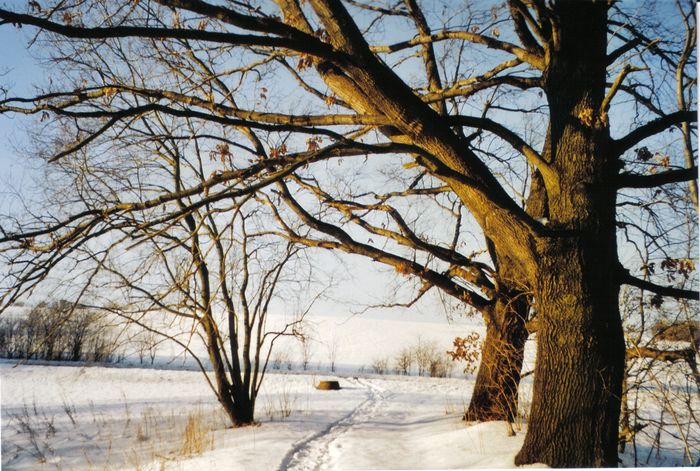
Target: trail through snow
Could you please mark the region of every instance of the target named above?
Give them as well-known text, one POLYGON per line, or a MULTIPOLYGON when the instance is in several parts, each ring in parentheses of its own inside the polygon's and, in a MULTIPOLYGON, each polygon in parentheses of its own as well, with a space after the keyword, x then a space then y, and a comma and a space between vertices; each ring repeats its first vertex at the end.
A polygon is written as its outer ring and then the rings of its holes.
POLYGON ((337 455, 337 449, 342 448, 341 438, 349 431, 360 424, 369 422, 382 407, 384 401, 392 396, 392 393, 366 379, 353 378, 352 381, 366 389, 367 398, 347 415, 330 424, 326 428, 295 444, 282 461, 279 470, 304 471, 318 471, 330 469, 335 469, 334 459, 337 455))

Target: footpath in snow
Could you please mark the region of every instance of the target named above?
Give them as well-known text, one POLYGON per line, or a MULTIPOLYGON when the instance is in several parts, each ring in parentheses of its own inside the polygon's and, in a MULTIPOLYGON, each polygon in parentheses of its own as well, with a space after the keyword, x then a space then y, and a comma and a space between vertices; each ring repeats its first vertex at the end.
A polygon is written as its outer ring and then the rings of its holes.
MULTIPOLYGON (((367 399, 361 403, 346 416, 330 424, 326 428, 294 445, 282 461, 278 470, 310 470, 337 469, 339 461, 346 452, 343 448, 345 443, 344 436, 362 426, 370 423, 382 408, 384 400, 390 398, 391 394, 384 389, 367 380, 357 378, 353 378, 353 382, 365 387, 367 391, 367 399)), ((346 451, 349 446, 345 446, 346 451)))

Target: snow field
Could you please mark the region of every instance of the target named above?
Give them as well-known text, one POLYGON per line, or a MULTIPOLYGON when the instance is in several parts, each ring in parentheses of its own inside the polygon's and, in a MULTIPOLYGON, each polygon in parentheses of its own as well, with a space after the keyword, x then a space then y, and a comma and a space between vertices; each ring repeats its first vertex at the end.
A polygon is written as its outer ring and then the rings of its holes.
POLYGON ((269 374, 258 401, 258 426, 230 429, 199 372, 149 369, 23 365, 14 368, 12 363, 2 363, 2 461, 4 470, 123 470, 161 470, 390 469, 489 467, 509 467, 521 443, 522 433, 509 439, 503 422, 466 427, 460 419, 473 383, 463 379, 439 379, 408 377, 337 377, 343 388, 339 391, 319 391, 313 387, 321 377, 311 374, 269 374), (197 422, 201 454, 185 449, 187 420, 197 422))
MULTIPOLYGON (((514 426, 516 434, 510 438, 506 423, 465 424, 461 418, 471 396, 475 377, 463 377, 459 363, 452 369, 453 378, 370 375, 372 363, 379 358, 393 361, 403 347, 434 343, 439 352, 450 348, 453 337, 483 328, 470 322, 459 325, 355 318, 315 318, 310 371, 300 372, 300 349, 295 343, 280 343, 281 368, 268 370, 256 405, 257 426, 232 430, 200 371, 192 369, 192 361, 166 345, 159 350, 155 368, 110 366, 28 364, 17 366, 11 361, 0 361, 0 401, 2 405, 2 470, 253 470, 452 469, 511 467, 524 437, 532 387, 532 375, 522 379, 520 391, 520 418, 514 426), (319 391, 314 388, 320 379, 339 379, 341 391, 319 391), (330 353, 335 351, 337 372, 329 372, 330 353)), ((642 370, 646 376, 634 399, 643 420, 664 424, 660 434, 653 425, 639 431, 636 449, 629 444, 621 456, 623 466, 673 466, 693 464, 700 456, 700 430, 693 415, 700 407, 697 386, 688 377, 661 369, 642 370)), ((534 340, 527 342, 524 373, 534 368, 534 340)))

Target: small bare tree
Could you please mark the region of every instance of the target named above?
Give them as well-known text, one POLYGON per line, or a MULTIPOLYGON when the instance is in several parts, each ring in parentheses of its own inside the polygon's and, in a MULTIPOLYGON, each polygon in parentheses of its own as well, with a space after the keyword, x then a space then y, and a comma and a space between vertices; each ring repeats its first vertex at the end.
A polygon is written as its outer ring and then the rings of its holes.
POLYGON ((412 351, 410 347, 405 347, 395 356, 395 373, 403 375, 409 375, 412 369, 414 356, 412 351))
POLYGON ((152 366, 153 365, 158 351, 159 345, 165 340, 159 335, 152 331, 144 330, 140 330, 136 336, 130 342, 136 345, 136 352, 139 358, 140 364, 143 364, 147 358, 152 366))
POLYGON ((146 329, 177 342, 195 358, 232 423, 237 426, 253 423, 256 398, 269 364, 275 341, 282 336, 294 336, 308 309, 279 325, 269 323, 269 313, 285 284, 294 283, 300 293, 305 279, 288 279, 285 274, 300 272, 298 261, 299 249, 290 243, 275 244, 264 234, 252 234, 249 229, 256 214, 246 209, 247 199, 232 204, 227 210, 209 208, 186 215, 177 231, 172 228, 164 240, 151 232, 146 236, 150 246, 150 254, 139 267, 139 272, 125 273, 125 268, 114 261, 105 267, 117 279, 121 289, 127 290, 129 304, 111 311, 146 329), (143 282, 154 270, 163 280, 158 289, 143 282), (172 319, 168 325, 155 327, 149 318, 164 316, 172 319), (197 350, 192 339, 198 339, 205 346, 205 353, 197 350), (226 214, 226 218, 218 217, 220 211, 226 214))
POLYGON ((335 336, 326 344, 327 352, 328 352, 329 366, 331 372, 336 372, 336 363, 338 352, 338 340, 335 336))
POLYGON ((301 366, 304 371, 308 370, 314 353, 313 338, 313 331, 312 326, 307 323, 304 326, 296 326, 295 333, 299 342, 301 366))
MULTIPOLYGON (((88 237, 95 245, 85 244, 74 237, 84 227, 66 225, 51 237, 53 257, 33 265, 34 276, 52 269, 54 264, 71 262, 78 256, 84 263, 92 262, 99 275, 86 282, 92 285, 92 309, 118 316, 150 339, 154 336, 176 343, 195 360, 233 425, 240 426, 253 423, 256 398, 264 378, 275 342, 279 337, 296 335, 300 324, 316 298, 304 304, 303 297, 312 283, 311 268, 300 255, 303 249, 264 230, 265 206, 256 202, 254 193, 210 200, 203 204, 194 202, 185 188, 200 185, 210 177, 214 165, 231 165, 232 154, 228 145, 217 142, 201 142, 195 137, 208 131, 190 120, 183 129, 162 116, 152 116, 133 124, 143 138, 119 140, 110 158, 101 160, 93 155, 86 155, 85 160, 59 163, 56 168, 63 178, 54 180, 53 201, 69 208, 79 206, 88 212, 95 212, 107 200, 118 196, 124 206, 145 208, 118 220, 102 213, 100 227, 88 237), (281 322, 270 322, 269 312, 281 308, 297 310, 281 322), (78 190, 67 199, 62 199, 66 185, 78 190), (159 209, 145 209, 155 200, 161 201, 159 209), (128 154, 125 161, 120 158, 121 152, 128 154), (191 137, 186 142, 182 138, 183 133, 191 137)), ((33 221, 34 228, 41 231, 52 225, 50 217, 33 221)), ((96 360, 104 346, 98 343, 88 346, 96 360)), ((31 251, 39 259, 48 251, 31 251)), ((151 362, 156 354, 149 339, 151 362)), ((87 283, 77 277, 76 283, 87 283)))

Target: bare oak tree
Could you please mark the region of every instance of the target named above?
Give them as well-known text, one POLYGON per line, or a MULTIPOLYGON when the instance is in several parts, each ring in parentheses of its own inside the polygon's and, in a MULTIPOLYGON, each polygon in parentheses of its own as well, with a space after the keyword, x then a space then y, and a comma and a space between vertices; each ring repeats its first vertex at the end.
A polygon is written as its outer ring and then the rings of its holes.
POLYGON ((515 0, 480 11, 467 5, 461 10, 426 11, 416 0, 393 3, 330 0, 210 3, 200 0, 92 2, 32 2, 28 13, 0 10, 2 24, 37 27, 52 45, 49 54, 66 69, 66 80, 30 98, 10 97, 0 103, 1 112, 35 114, 45 119, 57 137, 49 162, 72 159, 84 152, 92 158, 116 137, 139 136, 137 121, 154 114, 183 122, 210 123, 218 133, 187 132, 187 139, 217 141, 219 151, 231 160, 195 184, 167 189, 154 198, 133 201, 121 194, 35 230, 3 226, 2 244, 15 256, 39 259, 24 266, 7 301, 39 281, 58 253, 138 213, 147 226, 162 221, 182 221, 208 205, 254 194, 277 210, 284 232, 298 243, 365 255, 418 278, 485 312, 493 311, 522 332, 513 340, 491 329, 518 350, 531 299, 537 315, 538 351, 532 408, 527 436, 515 464, 540 462, 559 467, 617 465, 618 426, 626 352, 618 299, 621 284, 676 298, 697 299, 695 288, 646 280, 618 254, 617 200, 622 188, 640 189, 691 181, 697 177, 693 123, 696 119, 692 3, 664 10, 674 27, 667 29, 649 12, 630 12, 604 1, 583 2, 515 0), (486 238, 492 264, 465 254, 459 247, 424 237, 383 199, 384 188, 346 202, 324 190, 329 181, 309 174, 333 161, 357 157, 371 161, 390 158, 417 182, 396 191, 445 191, 469 214, 486 238), (644 143, 669 130, 684 136, 654 174, 650 173, 644 143), (386 233, 381 225, 371 214, 385 213, 393 226, 386 233), (360 241, 356 226, 377 236, 360 241), (385 250, 387 240, 408 250, 385 250), (351 221, 339 220, 329 207, 351 221))

